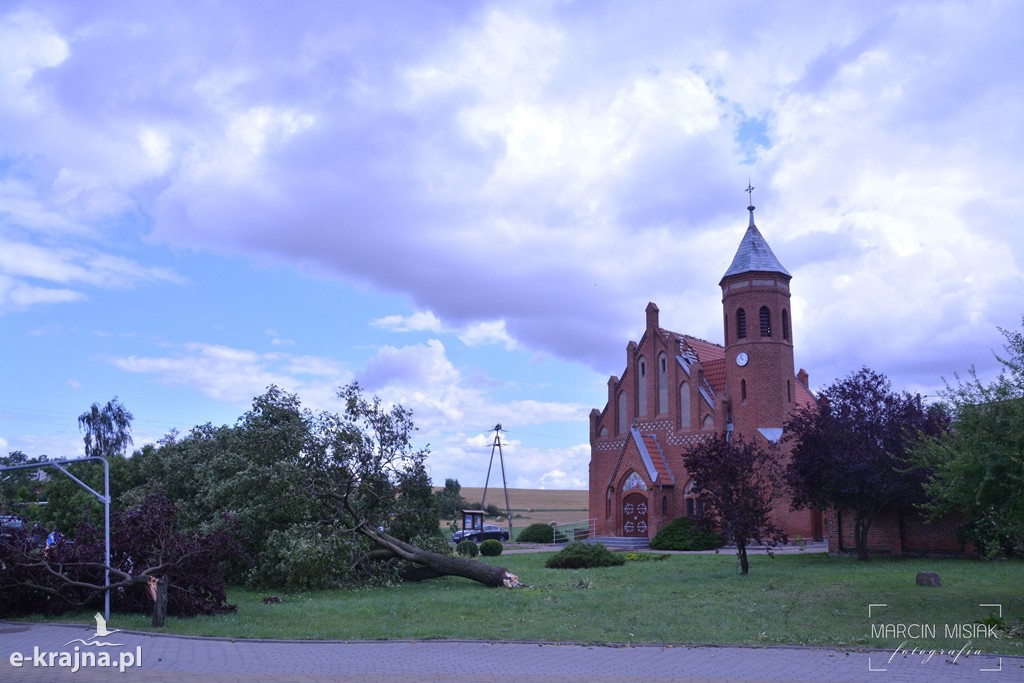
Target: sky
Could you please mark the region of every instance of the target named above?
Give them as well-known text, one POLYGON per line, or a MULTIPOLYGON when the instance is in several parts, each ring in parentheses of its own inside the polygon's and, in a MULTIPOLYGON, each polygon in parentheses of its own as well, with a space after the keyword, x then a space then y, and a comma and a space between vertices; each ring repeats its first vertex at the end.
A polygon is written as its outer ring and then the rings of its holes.
MULTIPOLYGON (((456 2, 23 2, 0 0, 0 451, 75 458, 83 448, 76 416, 116 396, 132 413, 135 447, 204 423, 233 424, 271 384, 297 394, 309 409, 340 411, 337 388, 356 380, 369 392, 412 409, 434 483, 485 484, 496 424, 504 425, 502 453, 509 487, 561 489, 588 486, 589 410, 606 405, 608 376, 622 374, 627 343, 642 335, 647 301, 658 303, 662 328, 722 343, 721 280, 746 229, 749 181, 758 227, 792 277, 794 357, 817 390, 866 366, 889 377, 894 388, 936 397, 944 381, 975 366, 982 378, 994 375, 1003 329, 1020 329, 1024 307, 1024 76, 1024 4, 1013 2, 456 2)), ((489 484, 501 485, 498 457, 489 484)))

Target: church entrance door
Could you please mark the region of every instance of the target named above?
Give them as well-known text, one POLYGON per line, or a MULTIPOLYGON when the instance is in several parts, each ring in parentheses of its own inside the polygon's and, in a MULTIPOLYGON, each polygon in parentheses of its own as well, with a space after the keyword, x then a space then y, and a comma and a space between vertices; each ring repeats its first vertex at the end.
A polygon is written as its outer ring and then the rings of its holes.
POLYGON ((647 537, 648 525, 648 506, 645 497, 638 493, 632 493, 625 496, 623 500, 623 535, 627 537, 647 537))

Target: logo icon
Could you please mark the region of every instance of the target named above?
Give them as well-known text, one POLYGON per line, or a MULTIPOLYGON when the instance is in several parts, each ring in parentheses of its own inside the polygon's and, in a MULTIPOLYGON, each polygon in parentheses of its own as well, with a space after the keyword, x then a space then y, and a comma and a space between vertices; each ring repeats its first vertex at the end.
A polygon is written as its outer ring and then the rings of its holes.
POLYGON ((90 640, 74 639, 64 645, 68 645, 74 642, 79 642, 86 646, 105 647, 103 646, 118 647, 121 643, 101 642, 97 639, 108 637, 115 633, 120 632, 120 629, 108 630, 106 620, 98 611, 94 616, 96 623, 96 633, 90 640))

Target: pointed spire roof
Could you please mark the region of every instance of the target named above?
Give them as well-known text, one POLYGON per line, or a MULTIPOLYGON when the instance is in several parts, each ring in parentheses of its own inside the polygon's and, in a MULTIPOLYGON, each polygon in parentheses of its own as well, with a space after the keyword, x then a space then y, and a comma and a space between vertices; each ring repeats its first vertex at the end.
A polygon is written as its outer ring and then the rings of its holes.
POLYGON ((777 273, 791 279, 790 273, 786 270, 775 256, 770 247, 757 228, 754 221, 754 206, 750 204, 747 208, 750 213, 749 225, 730 266, 722 278, 721 282, 730 277, 750 272, 777 273))

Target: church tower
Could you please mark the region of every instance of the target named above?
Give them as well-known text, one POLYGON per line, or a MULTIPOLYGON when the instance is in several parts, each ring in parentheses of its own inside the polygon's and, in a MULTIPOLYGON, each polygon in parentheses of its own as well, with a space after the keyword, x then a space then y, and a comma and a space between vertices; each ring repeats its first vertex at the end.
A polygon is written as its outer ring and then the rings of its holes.
MULTIPOLYGON (((796 392, 790 298, 790 275, 775 256, 754 222, 754 207, 751 201, 749 224, 731 264, 720 281, 724 314, 726 390, 727 397, 726 432, 740 434, 750 441, 757 432, 773 443, 781 437, 783 424, 793 409, 796 392)), ((748 194, 754 189, 748 185, 748 194)))

